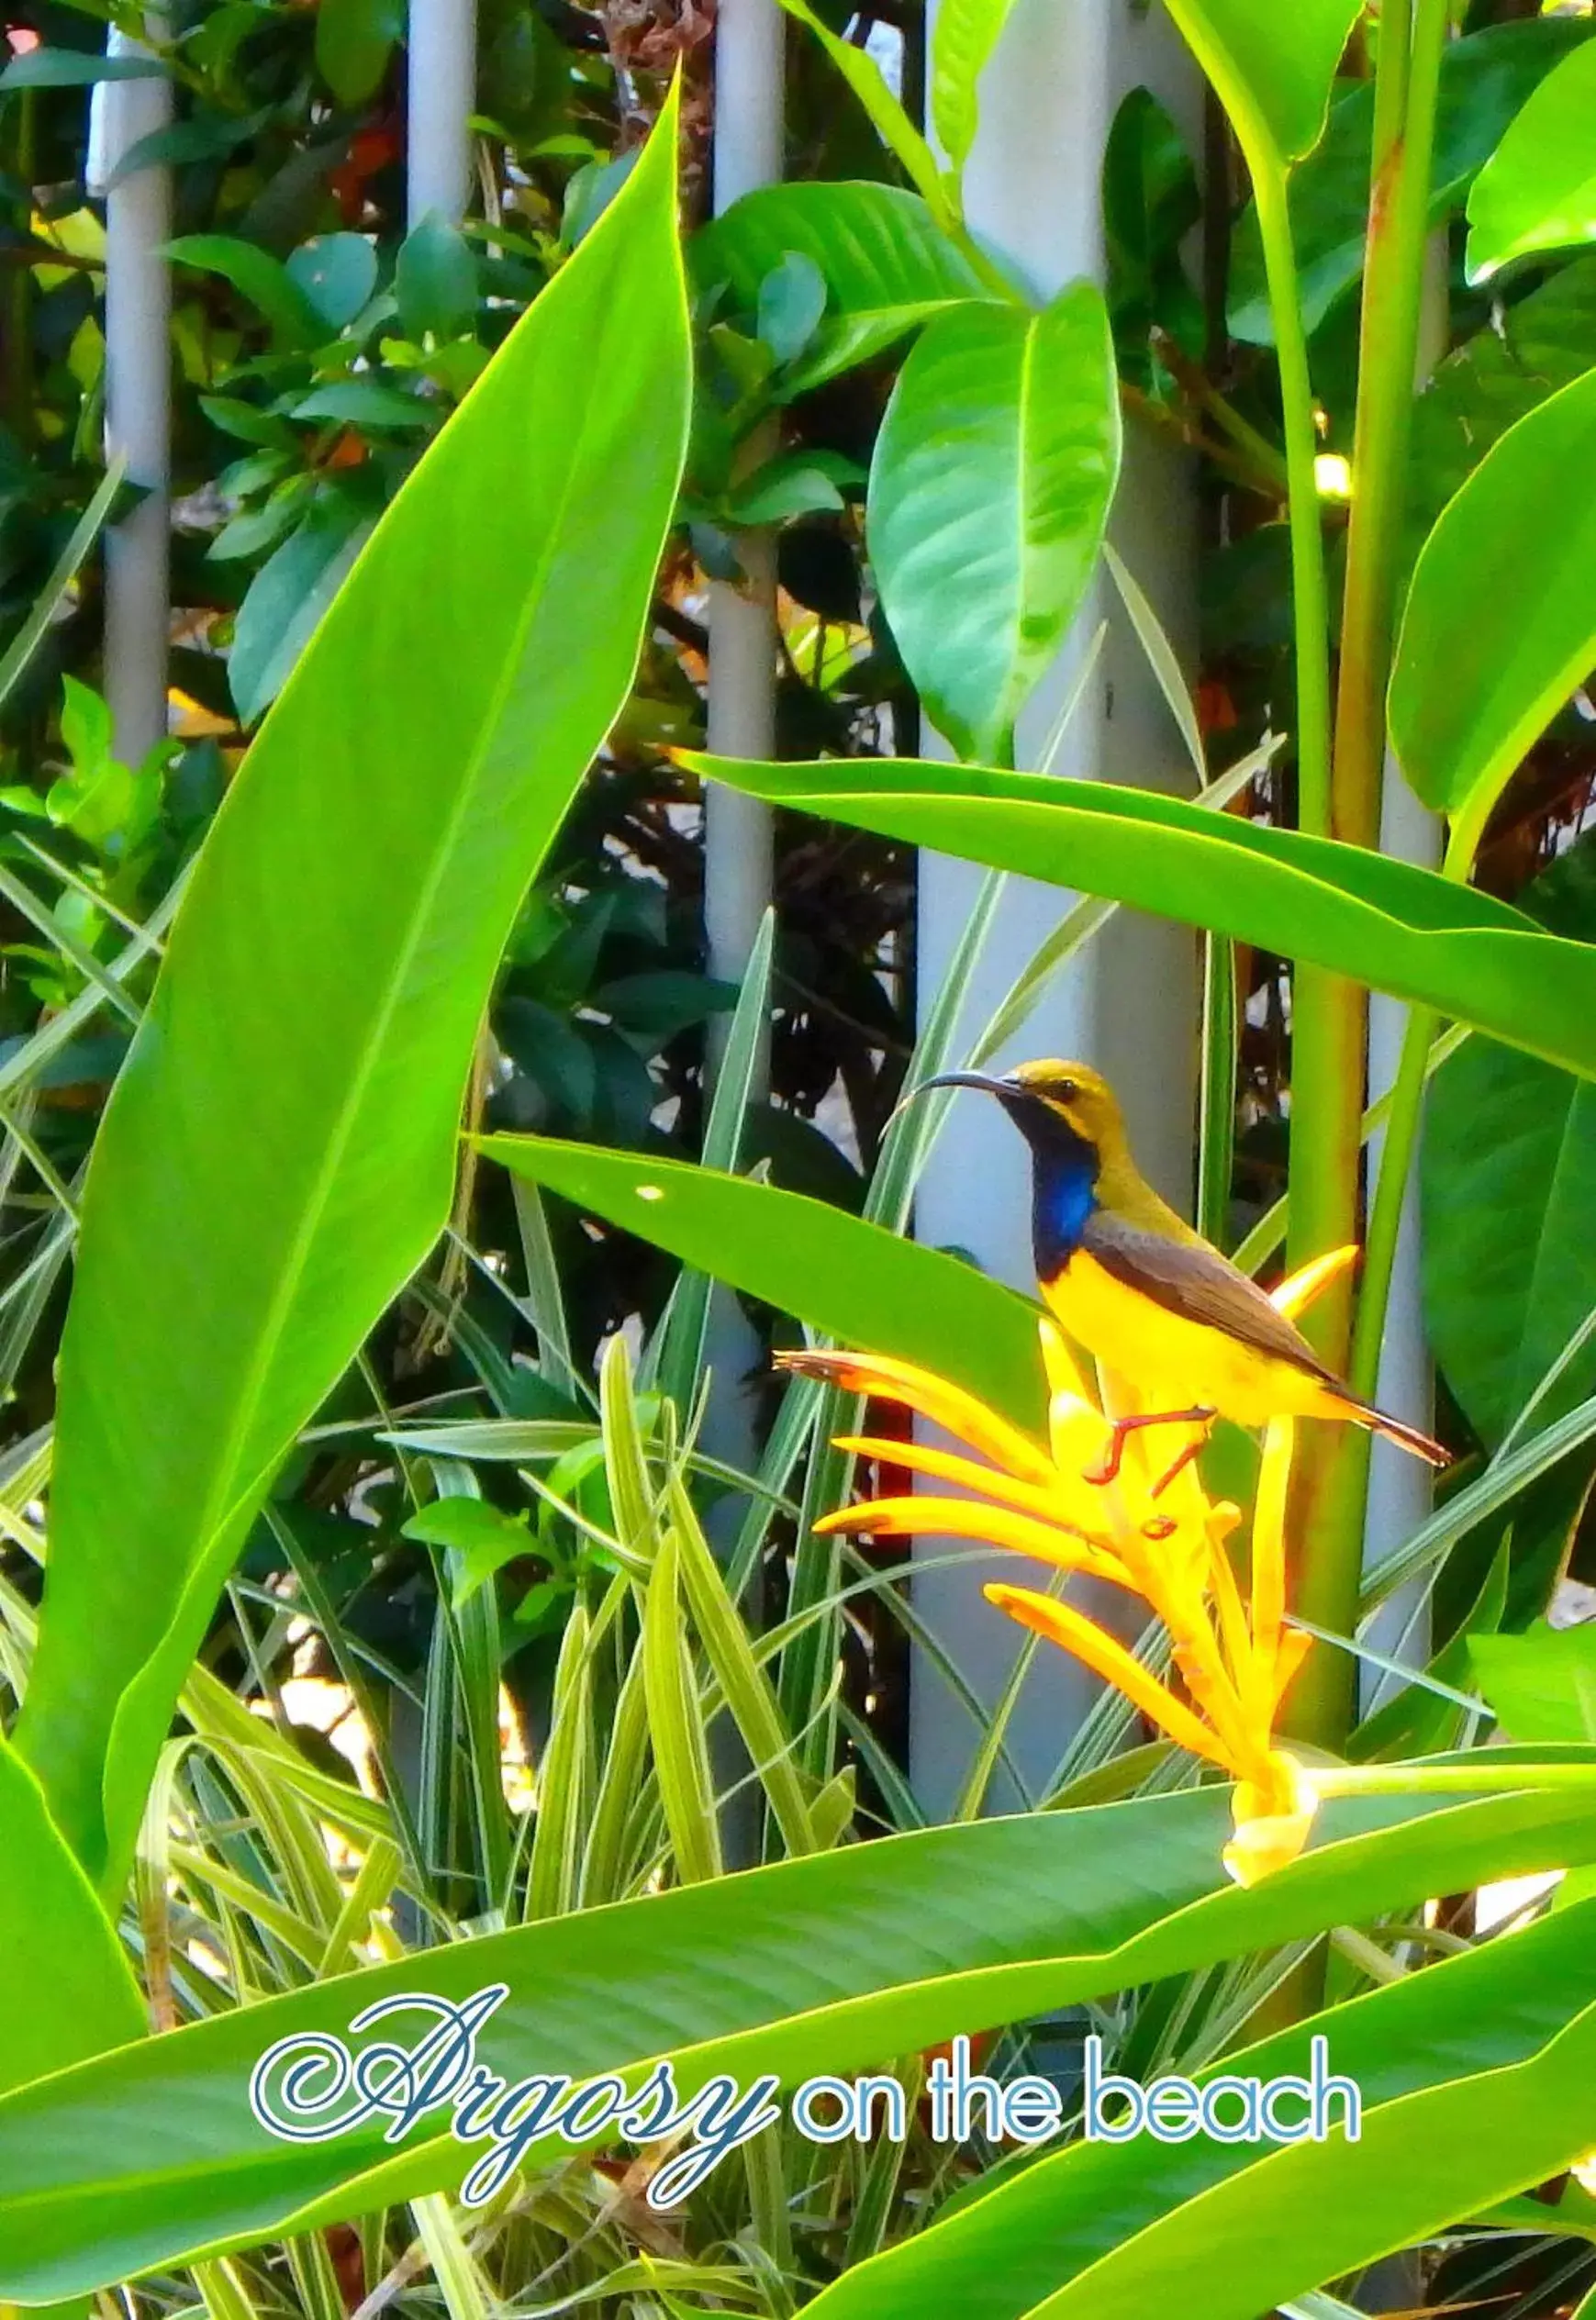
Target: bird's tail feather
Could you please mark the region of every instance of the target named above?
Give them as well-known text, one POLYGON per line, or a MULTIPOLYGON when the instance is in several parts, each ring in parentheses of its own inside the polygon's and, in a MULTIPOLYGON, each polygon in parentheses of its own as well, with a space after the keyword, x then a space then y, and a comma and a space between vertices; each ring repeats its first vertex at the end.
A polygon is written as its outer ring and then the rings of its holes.
POLYGON ((1375 1405, 1347 1397, 1348 1413, 1370 1430, 1390 1440, 1405 1450, 1437 1467, 1446 1467, 1452 1462, 1450 1454, 1443 1444, 1419 1429, 1379 1410, 1375 1405))

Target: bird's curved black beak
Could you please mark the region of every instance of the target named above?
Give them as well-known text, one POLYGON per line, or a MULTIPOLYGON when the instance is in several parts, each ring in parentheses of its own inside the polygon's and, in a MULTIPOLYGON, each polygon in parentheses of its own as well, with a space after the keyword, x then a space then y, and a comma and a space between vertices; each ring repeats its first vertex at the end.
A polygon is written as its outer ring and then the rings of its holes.
POLYGON ((916 1097, 932 1088, 970 1088, 994 1096, 1000 1100, 1010 1099, 1022 1092, 1014 1081, 973 1072, 956 1071, 935 1076, 922 1082, 910 1094, 916 1097))
POLYGON ((894 1110, 887 1124, 890 1126, 911 1103, 933 1089, 967 1088, 994 1096, 1009 1109, 1025 1099, 1025 1091, 1013 1081, 973 1072, 956 1071, 935 1076, 921 1082, 905 1093, 894 1110))

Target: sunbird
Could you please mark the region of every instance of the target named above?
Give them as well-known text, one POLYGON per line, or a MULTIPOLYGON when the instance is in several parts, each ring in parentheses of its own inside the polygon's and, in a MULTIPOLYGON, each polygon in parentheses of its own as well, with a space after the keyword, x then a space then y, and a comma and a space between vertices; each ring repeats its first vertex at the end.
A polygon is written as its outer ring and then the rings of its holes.
MULTIPOLYGON (((1047 1060, 1024 1065, 1001 1078, 971 1072, 947 1072, 922 1087, 973 1088, 995 1097, 1027 1140, 1032 1158, 1033 1255, 1041 1295, 1069 1335, 1111 1371, 1135 1384, 1148 1409, 1119 1424, 1100 1480, 1114 1478, 1127 1432, 1133 1426, 1184 1422, 1207 1431, 1218 1416, 1255 1429, 1277 1415, 1351 1421, 1439 1467, 1450 1457, 1441 1444, 1361 1398, 1326 1366, 1267 1294, 1172 1210, 1142 1177, 1132 1156, 1119 1101, 1099 1073, 1081 1063, 1047 1060)), ((1194 1454, 1199 1443, 1183 1456, 1166 1481, 1194 1454)))

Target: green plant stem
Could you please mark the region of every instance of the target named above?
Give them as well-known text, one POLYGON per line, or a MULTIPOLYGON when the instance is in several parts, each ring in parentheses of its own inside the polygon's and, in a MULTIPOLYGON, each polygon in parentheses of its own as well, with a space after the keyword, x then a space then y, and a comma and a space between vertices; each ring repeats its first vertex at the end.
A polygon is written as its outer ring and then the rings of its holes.
MULTIPOLYGON (((1407 479, 1423 303, 1425 258, 1441 69, 1449 30, 1451 0, 1412 0, 1411 38, 1402 40, 1395 9, 1388 9, 1376 89, 1375 173, 1361 335, 1360 377, 1336 739, 1336 832, 1362 843, 1378 844, 1387 737, 1386 701, 1395 648, 1400 538, 1407 503, 1407 479)), ((1353 1355, 1353 1378, 1366 1393, 1374 1389, 1406 1188, 1417 1143, 1429 1053, 1439 1024, 1433 1012, 1415 1009, 1408 1021, 1369 1230, 1353 1355)), ((1360 1445, 1367 1472, 1368 1443, 1360 1445)))
POLYGON ((1378 844, 1386 739, 1385 700, 1395 642, 1399 540, 1405 509, 1440 67, 1447 33, 1450 0, 1412 0, 1412 11, 1389 4, 1384 13, 1375 99, 1373 175, 1360 330, 1359 379, 1335 726, 1332 809, 1332 834, 1359 845, 1378 844))
POLYGON ((1322 1798, 1380 1794, 1481 1794, 1544 1789, 1596 1788, 1596 1761, 1578 1762, 1551 1761, 1537 1765, 1491 1766, 1482 1754, 1481 1768, 1460 1765, 1430 1766, 1408 1764, 1350 1767, 1313 1768, 1310 1775, 1313 1788, 1322 1798))
MULTIPOLYGON (((1332 753, 1329 626, 1324 552, 1315 468, 1317 433, 1283 166, 1255 162, 1254 191, 1265 256, 1278 357, 1289 500, 1297 700, 1298 821, 1305 831, 1326 836, 1332 827, 1332 753)), ((1356 1232, 1362 1101, 1362 1008, 1356 987, 1321 969, 1300 966, 1294 984, 1289 1255, 1294 1266, 1345 1242, 1356 1232)), ((1313 1318, 1314 1341, 1326 1360, 1344 1360, 1350 1330, 1350 1299, 1346 1294, 1319 1299, 1313 1318)), ((1342 1608, 1339 1588, 1310 1615, 1330 1624, 1329 1601, 1342 1608)), ((1307 1595, 1318 1601, 1317 1574, 1304 1567, 1307 1595)), ((1305 1436, 1302 1467, 1310 1475, 1316 1462, 1305 1436)))
MULTIPOLYGON (((4 352, 3 378, 0 382, 0 414, 21 447, 30 446, 34 436, 33 278, 28 265, 17 262, 9 272, 4 305, 4 329, 0 333, 4 352)), ((17 95, 8 161, 11 173, 25 190, 30 206, 32 183, 37 165, 37 89, 23 89, 17 95)), ((24 219, 25 235, 31 221, 24 219)))
POLYGON ((1255 168, 1254 195, 1265 256, 1278 359, 1289 494, 1297 690, 1299 817, 1302 829, 1327 835, 1331 828, 1331 700, 1328 604, 1323 544, 1315 468, 1317 435, 1306 341, 1300 302, 1284 168, 1261 164, 1255 168))
POLYGON ((943 230, 980 279, 987 290, 1007 304, 1022 306, 1027 303, 1013 279, 982 247, 967 229, 960 218, 943 219, 943 230))
MULTIPOLYGON (((1419 0, 1386 8, 1376 89, 1373 175, 1363 301, 1351 526, 1334 750, 1326 793, 1319 797, 1311 760, 1301 774, 1301 825, 1357 844, 1378 844, 1386 741, 1385 701, 1394 642, 1397 543, 1402 516, 1419 330, 1439 68, 1448 24, 1447 0, 1419 0)), ((1359 1166, 1367 1037, 1367 997, 1357 987, 1325 974, 1298 973, 1293 1032, 1290 1255, 1297 1264, 1358 1236, 1359 1166)), ((1303 1616, 1345 1633, 1356 1615, 1368 1467, 1368 1441, 1348 1429, 1307 1433, 1293 1496, 1300 1556, 1297 1596, 1303 1616)), ((1412 1031, 1416 1052, 1387 1131, 1380 1187, 1355 1336, 1350 1293, 1326 1300, 1313 1335, 1319 1352, 1337 1368, 1376 1366, 1434 1019, 1412 1031)), ((1293 1731, 1330 1747, 1340 1746, 1356 1710, 1356 1678, 1351 1664, 1323 1656, 1295 1688, 1289 1718, 1293 1731)))

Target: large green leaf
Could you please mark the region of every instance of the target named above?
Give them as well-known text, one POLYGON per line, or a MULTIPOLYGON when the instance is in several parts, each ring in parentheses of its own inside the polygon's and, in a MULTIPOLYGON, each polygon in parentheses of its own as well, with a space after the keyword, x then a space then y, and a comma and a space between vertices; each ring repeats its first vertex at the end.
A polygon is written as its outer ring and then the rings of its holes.
POLYGON ((216 234, 197 234, 180 237, 168 245, 166 254, 177 262, 222 276, 251 302, 267 320, 281 346, 296 349, 314 346, 329 334, 313 302, 283 262, 256 244, 237 237, 216 234))
POLYGON ((1484 280, 1512 260, 1533 252, 1596 240, 1596 140, 1590 125, 1596 117, 1596 43, 1570 54, 1537 88, 1478 178, 1468 206, 1470 228, 1467 259, 1471 281, 1484 280))
POLYGON ((1391 739, 1408 780, 1426 803, 1461 821, 1477 835, 1502 786, 1551 719, 1596 664, 1596 598, 1589 583, 1596 554, 1596 368, 1532 411, 1499 441, 1448 506, 1421 554, 1409 595, 1391 681, 1390 710, 1391 739))
POLYGON ((484 1154, 741 1289, 849 1344, 918 1362, 954 1380, 1032 1429, 1044 1422, 1044 1393, 1036 1333, 1038 1308, 957 1258, 927 1249, 824 1202, 711 1169, 541 1138, 500 1136, 482 1140, 484 1154))
POLYGON ((81 87, 96 84, 146 78, 169 78, 169 67, 156 56, 106 56, 98 50, 40 47, 10 54, 0 74, 0 94, 34 88, 81 87))
POLYGON ((215 823, 176 920, 161 978, 100 1131, 85 1191, 77 1280, 62 1347, 50 1567, 38 1659, 18 1735, 62 1826, 95 1876, 118 1888, 154 1755, 228 1566, 280 1458, 446 1221, 460 1105, 491 978, 519 903, 630 683, 683 457, 689 382, 685 291, 675 236, 675 114, 668 114, 624 191, 523 320, 394 503, 273 709, 215 823))
POLYGON ((1504 307, 1493 327, 1479 331, 1444 362, 1414 407, 1402 563, 1410 571, 1442 511, 1501 435, 1550 396, 1585 374, 1596 342, 1596 254, 1562 267, 1537 290, 1504 307))
POLYGON ((1103 231, 1108 268, 1107 292, 1121 369, 1145 391, 1160 365, 1150 346, 1152 332, 1162 329, 1190 355, 1200 359, 1207 330, 1200 299, 1187 273, 1182 248, 1202 214, 1202 198, 1193 163, 1181 131, 1151 90, 1140 86, 1131 91, 1117 109, 1105 149, 1102 179, 1103 231))
POLYGON ((931 113, 936 134, 954 170, 961 172, 973 146, 977 125, 977 85, 982 72, 991 58, 1015 0, 941 0, 932 21, 931 65, 931 113))
MULTIPOLYGON (((1596 1176, 1596 1093, 1588 1083, 1495 1042, 1469 1040, 1434 1076, 1427 1095, 1421 1160, 1426 1331, 1450 1389, 1488 1445, 1499 1444, 1596 1305, 1596 1256, 1586 1218, 1586 1189, 1596 1176)), ((1596 833, 1566 850, 1519 898, 1521 907, 1553 931, 1589 942, 1596 934, 1596 833)), ((1568 1360, 1535 1408, 1534 1425, 1543 1429, 1596 1389, 1596 1345, 1589 1344, 1568 1360)), ((1557 1495, 1582 1495, 1586 1462, 1572 1459, 1556 1481, 1557 1495)))
POLYGON ((0 1899, 0 1989, 6 1992, 4 2039, 0 2039, 0 2087, 7 2089, 144 2035, 145 2010, 114 1929, 70 1848, 50 1822, 39 1785, 11 1746, 0 1736, 0 1853, 6 1863, 4 1899, 0 1899))
POLYGON ((1119 470, 1120 426, 1111 338, 1101 292, 1085 281, 1069 286, 1043 314, 973 303, 939 317, 922 334, 901 371, 880 430, 871 471, 867 520, 869 549, 887 620, 910 674, 938 727, 965 756, 1002 758, 1011 754, 1014 718, 1054 657, 1089 584, 1119 470))
POLYGON ((740 311, 755 315, 762 284, 794 252, 815 266, 827 288, 826 312, 814 339, 780 383, 787 398, 845 368, 872 358, 951 305, 992 296, 957 246, 939 228, 921 196, 893 185, 863 183, 792 183, 759 189, 742 197, 694 238, 690 251, 693 275, 706 294, 723 284, 740 311))
POLYGON ((856 317, 877 309, 932 306, 990 295, 957 247, 939 231, 922 197, 902 188, 865 181, 830 184, 793 183, 761 188, 743 196, 696 235, 689 249, 694 280, 706 291, 724 282, 743 312, 753 313, 762 284, 794 251, 814 263, 828 285, 828 314, 856 317))
POLYGON ((1335 73, 1363 0, 1299 0, 1287 9, 1277 0, 1167 0, 1168 10, 1208 76, 1245 145, 1253 146, 1261 131, 1278 162, 1298 160, 1316 144, 1323 130, 1335 73))
MULTIPOLYGON (((1589 2141, 1596 2043, 1596 1903, 1585 1903, 1529 1931, 1387 1987, 1227 2058, 1200 2078, 1304 2076, 1314 2036, 1327 2039, 1329 2070, 1356 2081, 1362 2095, 1361 2136, 1278 2147, 1197 2136, 1184 2143, 1081 2141, 1027 2168, 929 2231, 846 2274, 810 2306, 818 2320, 1009 2320, 1142 2319, 1167 2309, 1192 2320, 1252 2320, 1292 2296, 1412 2243, 1559 2170, 1589 2141)), ((1237 2119, 1241 2098, 1231 2095, 1222 2115, 1237 2119)))
POLYGON ((1502 1730, 1517 1740, 1570 1743, 1596 1742, 1596 1623, 1557 1630, 1541 1623, 1523 1634, 1471 1634, 1467 1641, 1473 1676, 1497 1715, 1502 1730))
POLYGON ((320 0, 316 13, 315 54, 318 68, 341 105, 354 107, 367 103, 380 87, 396 43, 404 32, 405 12, 398 0, 320 0))
MULTIPOLYGON (((1436 1072, 1428 1094, 1423 1147, 1424 1307, 1429 1338, 1450 1389, 1486 1443, 1496 1445, 1579 1325, 1596 1306, 1596 1237, 1590 1230, 1590 1189, 1596 1183, 1596 1086, 1493 1041, 1469 1041, 1436 1072)), ((1558 1416, 1596 1387, 1596 1347, 1571 1366, 1537 1422, 1558 1416)))
MULTIPOLYGON (((1499 25, 1448 44, 1441 68, 1429 212, 1434 226, 1455 212, 1515 115, 1547 72, 1590 37, 1591 26, 1577 19, 1499 25)), ((1289 197, 1304 322, 1312 331, 1361 277, 1366 252, 1374 121, 1374 85, 1364 80, 1335 101, 1323 140, 1292 174, 1289 197)), ((1236 223, 1228 283, 1229 324, 1233 336, 1269 345, 1274 336, 1256 209, 1251 203, 1236 223)))
POLYGON ((336 489, 318 493, 304 519, 255 571, 235 617, 232 646, 228 658, 228 684, 242 723, 253 724, 282 691, 320 619, 349 574, 373 528, 373 518, 352 495, 336 489))
POLYGON ((762 798, 1141 908, 1321 965, 1475 1025, 1589 1077, 1596 1077, 1596 947, 1552 938, 1517 912, 1458 884, 1362 849, 1241 820, 1179 800, 1105 784, 907 761, 776 765, 683 753, 690 767, 762 798))
POLYGON ((852 2071, 943 2039, 1240 1955, 1492 1878, 1587 1859, 1596 1847, 1588 1791, 1523 1791, 1426 1811, 1416 1798, 1347 1799, 1324 1806, 1306 1856, 1250 1891, 1229 1885, 1217 1861, 1230 1823, 1226 1791, 1211 1788, 1122 1804, 916 1833, 479 1938, 315 1987, 122 2049, 0 2101, 0 2298, 61 2297, 205 2248, 245 2245, 458 2181, 469 2159, 444 2132, 425 2129, 396 2156, 369 2127, 322 2145, 275 2143, 251 2114, 247 2081, 262 2050, 290 2033, 340 2034, 365 2004, 419 1988, 455 2002, 497 1980, 510 1992, 481 2044, 482 2059, 505 2077, 633 2069, 670 2053, 685 2089, 720 2070, 798 2080, 818 2070, 852 2071))

